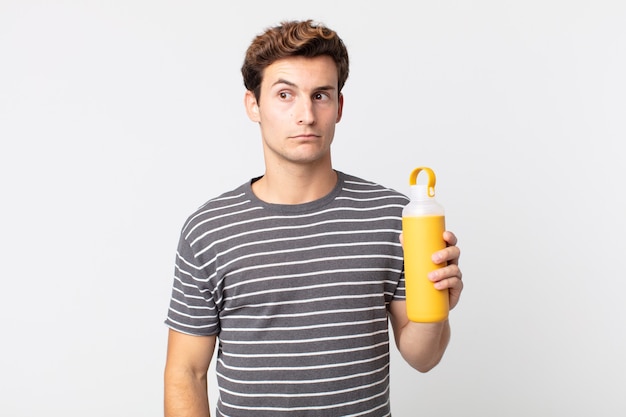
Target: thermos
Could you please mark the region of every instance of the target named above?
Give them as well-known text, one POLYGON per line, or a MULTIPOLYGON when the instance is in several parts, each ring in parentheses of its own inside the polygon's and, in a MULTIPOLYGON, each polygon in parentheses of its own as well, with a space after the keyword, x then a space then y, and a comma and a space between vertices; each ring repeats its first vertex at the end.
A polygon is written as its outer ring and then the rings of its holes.
POLYGON ((437 322, 447 319, 449 311, 449 300, 448 290, 439 290, 434 287, 434 283, 428 279, 426 274, 447 264, 435 264, 432 260, 432 255, 437 251, 446 247, 446 243, 443 238, 445 227, 444 208, 434 199, 436 178, 433 170, 427 167, 418 167, 412 171, 409 181, 410 187, 410 202, 403 208, 402 219, 407 315, 410 321, 418 322, 437 322), (417 177, 422 172, 428 175, 428 184, 417 184, 417 177))

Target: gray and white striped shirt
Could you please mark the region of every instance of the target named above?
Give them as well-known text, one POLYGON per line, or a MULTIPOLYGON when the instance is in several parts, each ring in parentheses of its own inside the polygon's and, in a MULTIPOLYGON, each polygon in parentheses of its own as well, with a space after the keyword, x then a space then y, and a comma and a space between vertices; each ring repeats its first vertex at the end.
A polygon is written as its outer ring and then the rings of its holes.
POLYGON ((217 335, 219 339, 216 369, 220 394, 217 406, 217 416, 385 416, 390 414, 389 395, 389 343, 387 309, 392 299, 404 299, 403 258, 399 237, 401 230, 401 212, 408 199, 398 192, 364 180, 338 172, 338 183, 334 190, 322 199, 299 205, 276 205, 262 202, 252 194, 251 182, 211 200, 191 215, 182 230, 177 253, 172 297, 166 324, 174 330, 195 335, 217 335))

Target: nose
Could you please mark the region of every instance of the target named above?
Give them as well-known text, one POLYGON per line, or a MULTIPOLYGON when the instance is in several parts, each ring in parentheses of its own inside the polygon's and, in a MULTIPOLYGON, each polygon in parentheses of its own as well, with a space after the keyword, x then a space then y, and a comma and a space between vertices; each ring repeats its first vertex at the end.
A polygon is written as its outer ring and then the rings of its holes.
POLYGON ((298 124, 305 125, 311 125, 315 123, 315 117, 313 109, 313 102, 309 99, 303 99, 305 100, 300 100, 297 106, 297 111, 296 115, 298 124))

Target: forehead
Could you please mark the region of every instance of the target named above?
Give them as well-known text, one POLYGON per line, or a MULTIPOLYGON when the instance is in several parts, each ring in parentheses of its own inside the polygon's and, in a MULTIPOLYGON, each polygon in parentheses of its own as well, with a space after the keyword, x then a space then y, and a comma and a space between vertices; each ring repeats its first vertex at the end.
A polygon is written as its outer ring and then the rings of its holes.
POLYGON ((337 66, 331 57, 324 55, 311 58, 298 56, 285 58, 275 61, 265 69, 263 79, 262 85, 269 86, 284 82, 292 84, 302 87, 313 86, 331 86, 336 87, 338 83, 338 77, 337 66))

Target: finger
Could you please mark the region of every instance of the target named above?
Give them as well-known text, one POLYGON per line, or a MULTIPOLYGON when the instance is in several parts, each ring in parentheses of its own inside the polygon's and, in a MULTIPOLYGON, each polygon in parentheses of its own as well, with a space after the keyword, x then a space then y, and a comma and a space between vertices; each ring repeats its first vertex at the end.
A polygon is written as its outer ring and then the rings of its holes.
POLYGON ((444 249, 438 251, 433 254, 431 258, 434 263, 439 264, 446 262, 450 264, 458 264, 458 259, 460 256, 460 249, 455 246, 449 246, 444 249))
POLYGON ((450 265, 428 272, 428 279, 434 282, 442 281, 446 279, 455 278, 462 280, 462 273, 458 265, 454 264, 448 264, 450 265))
POLYGON ((439 290, 448 289, 452 291, 460 292, 462 289, 464 284, 460 278, 456 276, 443 279, 434 283, 435 288, 439 290))
POLYGON ((444 231, 443 238, 449 246, 455 246, 458 242, 458 240, 456 236, 453 232, 449 231, 444 231))

